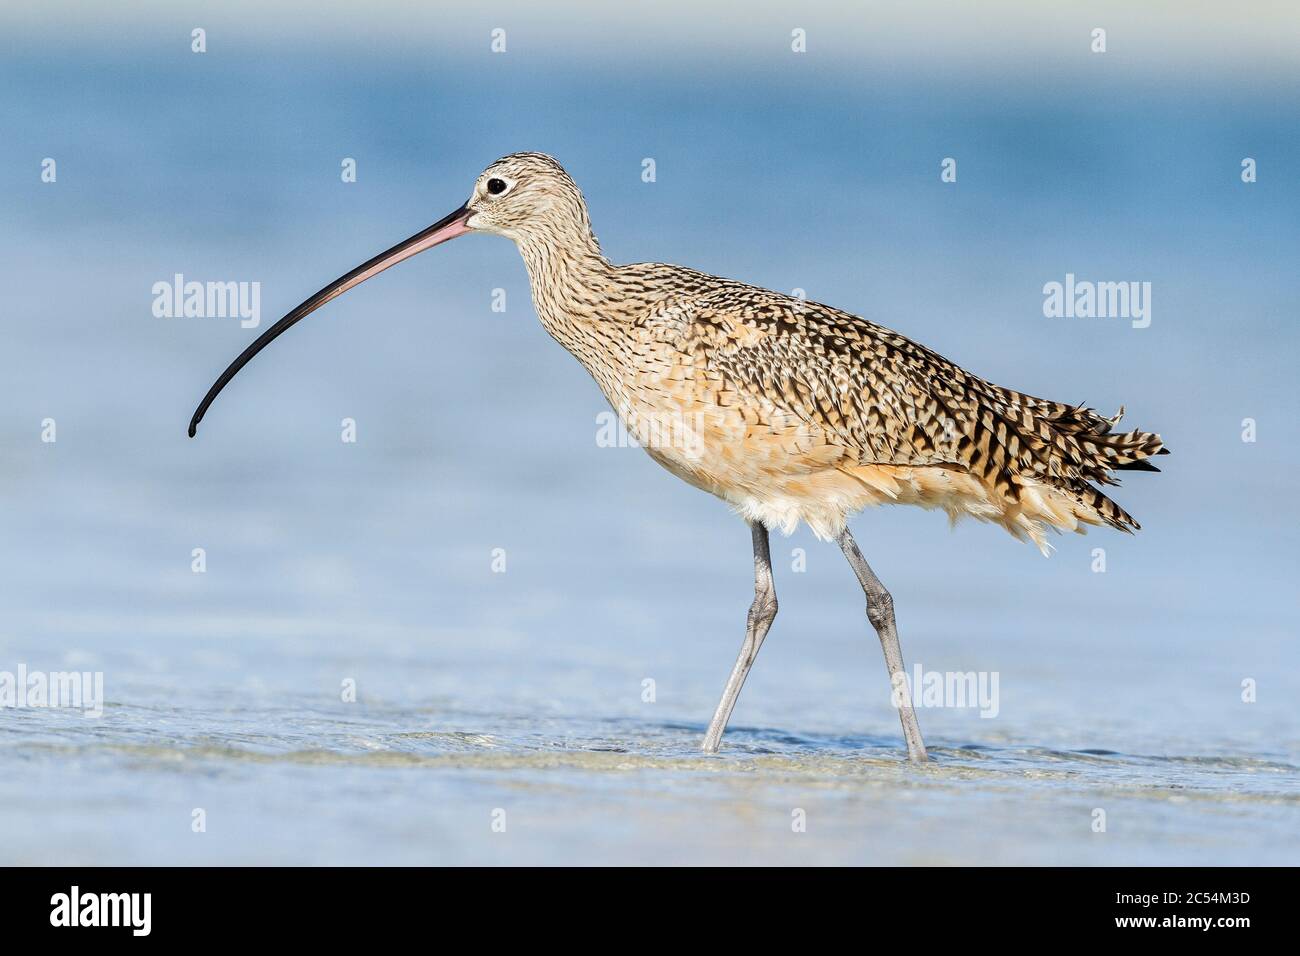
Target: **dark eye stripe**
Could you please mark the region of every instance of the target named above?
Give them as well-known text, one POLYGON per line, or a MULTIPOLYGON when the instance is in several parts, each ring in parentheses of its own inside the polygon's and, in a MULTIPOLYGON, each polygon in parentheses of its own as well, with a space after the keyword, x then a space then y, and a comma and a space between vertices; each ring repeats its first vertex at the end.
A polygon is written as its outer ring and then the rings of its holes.
POLYGON ((488 180, 487 185, 487 189, 490 194, 496 195, 504 192, 507 187, 505 182, 498 178, 493 178, 488 180))

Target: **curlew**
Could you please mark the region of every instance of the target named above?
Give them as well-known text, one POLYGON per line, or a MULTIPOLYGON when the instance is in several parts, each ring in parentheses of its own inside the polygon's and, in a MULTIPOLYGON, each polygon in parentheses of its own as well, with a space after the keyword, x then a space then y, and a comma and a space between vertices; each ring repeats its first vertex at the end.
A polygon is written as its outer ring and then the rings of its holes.
MULTIPOLYGON (((769 552, 769 530, 790 533, 802 520, 819 539, 838 543, 866 595, 868 618, 881 642, 892 686, 907 686, 892 597, 866 561, 847 527, 847 518, 871 504, 912 504, 995 523, 1047 553, 1046 533, 1101 525, 1132 532, 1139 524, 1096 487, 1116 483, 1113 471, 1157 469, 1146 459, 1167 452, 1157 433, 1114 431, 1121 414, 1105 418, 1087 407, 1045 400, 992 384, 894 331, 834 308, 673 265, 657 263, 612 264, 602 255, 580 190, 559 164, 546 154, 527 152, 504 156, 479 175, 468 202, 443 219, 337 279, 295 308, 248 346, 213 384, 189 422, 190 437, 221 389, 266 345, 317 308, 404 259, 468 232, 493 233, 515 241, 527 267, 536 313, 547 332, 586 368, 633 435, 654 460, 685 481, 728 502, 751 525, 755 592, 741 649, 704 738, 703 750, 715 753, 748 673, 778 611, 769 552)), ((924 762, 927 754, 908 693, 897 704, 910 759, 924 762)))

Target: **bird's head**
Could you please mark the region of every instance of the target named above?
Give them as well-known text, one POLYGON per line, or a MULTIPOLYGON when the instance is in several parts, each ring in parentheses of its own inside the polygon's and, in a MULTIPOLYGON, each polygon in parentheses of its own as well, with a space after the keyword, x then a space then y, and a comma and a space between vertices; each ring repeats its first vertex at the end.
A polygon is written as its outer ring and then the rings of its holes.
POLYGON ((580 247, 589 241, 591 229, 585 202, 579 188, 555 159, 543 153, 526 152, 507 155, 488 166, 478 178, 466 207, 469 212, 466 224, 470 229, 502 235, 521 245, 544 242, 554 245, 580 247))

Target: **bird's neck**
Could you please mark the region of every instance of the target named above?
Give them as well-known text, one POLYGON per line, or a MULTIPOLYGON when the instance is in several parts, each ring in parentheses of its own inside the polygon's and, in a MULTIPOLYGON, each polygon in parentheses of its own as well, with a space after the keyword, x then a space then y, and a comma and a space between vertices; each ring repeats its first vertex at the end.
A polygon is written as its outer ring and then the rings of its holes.
POLYGON ((606 344, 612 330, 608 324, 617 318, 608 308, 616 282, 616 268, 601 254, 598 244, 589 229, 573 230, 569 235, 538 235, 521 238, 518 244, 529 274, 532 296, 537 313, 547 333, 587 365, 582 353, 606 344))

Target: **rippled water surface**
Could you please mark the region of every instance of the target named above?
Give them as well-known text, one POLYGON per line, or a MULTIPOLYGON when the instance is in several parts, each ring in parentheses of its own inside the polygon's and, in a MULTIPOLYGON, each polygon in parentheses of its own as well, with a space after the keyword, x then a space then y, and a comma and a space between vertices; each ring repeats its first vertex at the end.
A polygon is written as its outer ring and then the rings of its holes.
MULTIPOLYGON (((922 769, 907 765, 888 707, 854 708, 847 688, 798 668, 786 693, 771 674, 753 680, 720 756, 698 752, 709 696, 684 665, 662 672, 660 685, 687 684, 701 720, 672 719, 681 706, 642 702, 634 670, 613 666, 602 680, 627 686, 583 692, 583 678, 527 649, 502 646, 472 662, 442 647, 421 662, 376 651, 315 654, 317 664, 286 664, 269 680, 238 653, 148 651, 154 672, 117 689, 99 720, 51 709, 8 713, 0 730, 2 824, 5 862, 180 863, 678 863, 1294 863, 1300 826, 1300 766, 1279 747, 1205 746, 1166 731, 1161 749, 1148 729, 1123 751, 1112 749, 1123 721, 1108 721, 1099 732, 1081 707, 1079 728, 1037 732, 1015 719, 942 721, 923 710, 934 761, 922 769), (522 672, 515 684, 539 691, 554 681, 555 697, 503 696, 492 685, 514 667, 522 672), (360 701, 329 703, 330 669, 359 679, 360 701), (1111 746, 1060 748, 1032 742, 1044 738, 1111 741, 1111 746), (841 700, 838 718, 806 692, 809 682, 841 700), (432 692, 382 696, 427 680, 432 692), (207 832, 191 832, 194 809, 204 810, 207 832), (315 695, 290 689, 302 681, 320 683, 315 695), (789 706, 784 721, 752 721, 789 706), (1093 832, 1100 809, 1106 831, 1093 832)), ((124 663, 86 650, 75 665, 123 674, 124 663)), ((877 649, 864 639, 845 656, 877 649)), ((859 667, 870 686, 876 667, 859 667)))

